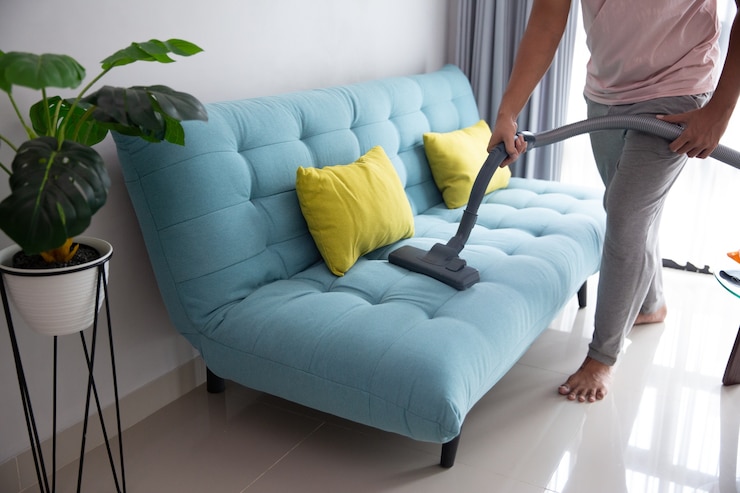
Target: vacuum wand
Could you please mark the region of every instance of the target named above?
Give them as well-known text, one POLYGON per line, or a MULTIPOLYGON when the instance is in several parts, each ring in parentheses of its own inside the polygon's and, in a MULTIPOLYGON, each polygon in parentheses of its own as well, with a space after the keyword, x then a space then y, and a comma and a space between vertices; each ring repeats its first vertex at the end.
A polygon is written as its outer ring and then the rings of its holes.
MULTIPOLYGON (((489 154, 482 166, 473 184, 467 205, 462 217, 456 234, 445 244, 437 243, 428 251, 407 244, 390 253, 389 262, 415 272, 427 275, 460 290, 465 290, 481 280, 479 273, 475 268, 468 266, 465 260, 459 257, 477 221, 477 212, 489 183, 494 173, 507 157, 504 143, 499 143, 489 154)), ((542 133, 521 132, 530 149, 552 144, 580 134, 603 130, 617 129, 636 130, 673 140, 679 136, 684 129, 680 126, 659 120, 653 117, 629 115, 625 116, 609 116, 585 120, 542 133)), ((719 145, 710 156, 736 168, 740 169, 740 152, 719 145)))
POLYGON ((390 262, 412 271, 424 274, 447 284, 459 290, 464 290, 476 283, 480 280, 479 272, 472 267, 468 266, 465 260, 459 257, 477 220, 477 210, 484 197, 486 189, 494 173, 508 156, 503 143, 499 143, 489 154, 482 166, 473 184, 468 203, 461 220, 456 234, 445 244, 437 243, 428 251, 409 245, 405 245, 390 253, 389 258, 390 262))

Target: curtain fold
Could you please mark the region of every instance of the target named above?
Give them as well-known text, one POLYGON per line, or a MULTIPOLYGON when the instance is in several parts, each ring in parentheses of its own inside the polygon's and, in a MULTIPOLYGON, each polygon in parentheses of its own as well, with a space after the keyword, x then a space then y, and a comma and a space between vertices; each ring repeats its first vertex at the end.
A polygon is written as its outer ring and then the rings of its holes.
MULTIPOLYGON (((470 80, 482 118, 492 125, 498 110, 498 106, 509 79, 519 43, 526 27, 533 0, 453 0, 451 4, 450 49, 451 63, 457 64, 470 80)), ((574 42, 577 25, 575 20, 579 2, 574 0, 571 7, 571 15, 562 41, 551 67, 535 90, 530 100, 521 113, 518 120, 519 129, 537 132, 562 126, 566 120, 574 42)), ((562 144, 556 144, 527 152, 511 169, 515 176, 553 180, 559 180, 562 157, 562 144)))

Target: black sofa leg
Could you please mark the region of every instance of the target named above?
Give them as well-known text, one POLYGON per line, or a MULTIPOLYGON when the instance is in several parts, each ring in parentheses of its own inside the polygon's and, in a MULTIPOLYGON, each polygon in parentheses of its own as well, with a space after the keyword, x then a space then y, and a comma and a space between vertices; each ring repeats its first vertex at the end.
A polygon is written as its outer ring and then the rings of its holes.
POLYGON ((444 468, 450 468, 454 465, 459 444, 460 440, 461 434, 459 434, 450 441, 442 445, 442 450, 441 455, 440 466, 444 468))
POLYGON ((577 293, 578 301, 579 308, 585 308, 587 305, 587 281, 585 281, 577 293))
POLYGON ((208 393, 222 393, 225 389, 225 380, 213 373, 210 369, 206 368, 207 372, 207 378, 206 387, 208 393))

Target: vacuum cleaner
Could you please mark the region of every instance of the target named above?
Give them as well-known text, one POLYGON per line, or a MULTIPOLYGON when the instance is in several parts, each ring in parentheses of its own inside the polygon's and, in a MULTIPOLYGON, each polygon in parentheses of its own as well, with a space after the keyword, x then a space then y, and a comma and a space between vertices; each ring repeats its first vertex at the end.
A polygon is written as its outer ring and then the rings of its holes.
MULTIPOLYGON (((428 251, 407 244, 390 253, 389 258, 390 263, 431 277, 459 290, 465 290, 480 281, 479 272, 459 256, 477 220, 477 212, 493 174, 507 156, 504 144, 500 143, 489 154, 473 184, 468 202, 456 233, 446 244, 437 243, 428 251)), ((671 141, 676 139, 683 131, 683 127, 648 116, 625 115, 627 116, 607 116, 585 120, 540 133, 521 132, 529 149, 546 146, 585 133, 613 129, 635 130, 656 135, 671 141)), ((712 152, 711 157, 740 169, 740 152, 720 145, 712 152)))

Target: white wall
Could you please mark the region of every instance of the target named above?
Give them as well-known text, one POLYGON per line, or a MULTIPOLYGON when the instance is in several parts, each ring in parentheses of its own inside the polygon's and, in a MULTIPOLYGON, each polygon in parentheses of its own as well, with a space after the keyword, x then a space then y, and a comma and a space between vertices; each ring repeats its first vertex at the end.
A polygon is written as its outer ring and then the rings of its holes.
MULTIPOLYGON (((104 81, 114 86, 162 83, 193 94, 205 102, 257 96, 346 83, 378 77, 426 72, 440 68, 445 61, 447 0, 220 0, 216 2, 188 0, 129 0, 125 1, 81 0, 1 0, 0 5, 0 50, 69 53, 88 69, 88 77, 96 74, 99 61, 131 42, 152 39, 184 38, 200 45, 205 52, 170 65, 140 64, 117 69, 104 81)), ((113 184, 106 207, 96 215, 88 234, 109 240, 115 247, 109 278, 120 388, 123 397, 190 360, 194 353, 188 344, 172 328, 160 299, 110 139, 97 147, 109 165, 113 184)), ((29 447, 5 323, 0 326, 0 463, 29 447)), ((50 408, 50 341, 16 324, 35 408, 41 416, 50 408)), ((61 339, 60 352, 62 359, 60 429, 67 427, 81 419, 83 393, 78 388, 84 374, 78 338, 69 336, 61 339)), ((6 98, 0 96, 0 134, 21 138, 6 98)), ((22 104, 38 98, 20 89, 15 94, 22 104)), ((42 438, 50 436, 50 426, 41 419, 42 438)), ((9 166, 10 157, 0 147, 0 161, 9 166)), ((0 197, 7 195, 7 182, 0 178, 0 197)), ((11 241, 0 232, 0 248, 9 245, 11 241)))

